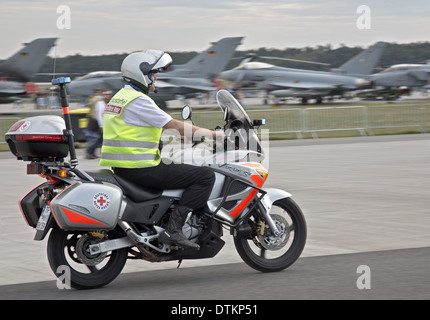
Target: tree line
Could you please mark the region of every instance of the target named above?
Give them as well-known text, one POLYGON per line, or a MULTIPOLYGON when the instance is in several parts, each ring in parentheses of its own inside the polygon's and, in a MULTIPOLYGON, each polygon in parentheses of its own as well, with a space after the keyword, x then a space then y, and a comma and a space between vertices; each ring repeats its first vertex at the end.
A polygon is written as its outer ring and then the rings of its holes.
MULTIPOLYGON (((237 51, 227 67, 227 69, 233 68, 240 63, 240 59, 245 57, 248 54, 254 54, 258 56, 269 56, 327 63, 331 66, 310 65, 301 63, 266 59, 261 61, 280 66, 325 71, 338 67, 364 49, 363 47, 349 47, 344 45, 334 48, 329 44, 312 47, 276 49, 277 48, 261 48, 253 50, 243 51, 237 51)), ((95 71, 119 71, 122 62, 128 53, 117 54, 93 56, 83 56, 79 54, 60 58, 47 57, 45 62, 39 73, 54 73, 63 75, 68 74, 73 77, 86 74, 95 71)), ((388 43, 382 56, 379 64, 375 71, 376 72, 395 64, 406 63, 426 63, 430 58, 430 42, 417 42, 406 44, 388 43)), ((169 52, 173 58, 174 64, 180 65, 185 63, 199 53, 194 51, 188 52, 169 52)), ((46 82, 51 80, 52 76, 46 76, 37 75, 33 81, 36 82, 46 82)))

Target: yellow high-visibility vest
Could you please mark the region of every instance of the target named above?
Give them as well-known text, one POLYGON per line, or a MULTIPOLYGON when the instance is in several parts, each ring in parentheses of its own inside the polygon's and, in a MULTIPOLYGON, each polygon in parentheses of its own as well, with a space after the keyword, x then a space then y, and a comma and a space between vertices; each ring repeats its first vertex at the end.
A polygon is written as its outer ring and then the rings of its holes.
POLYGON ((105 108, 103 122, 103 142, 101 150, 101 156, 100 165, 105 166, 127 168, 140 168, 157 166, 161 160, 159 147, 159 143, 162 133, 162 129, 155 127, 133 126, 126 123, 123 118, 124 111, 131 102, 141 96, 145 96, 144 94, 135 90, 122 88, 118 93, 114 95, 105 108))

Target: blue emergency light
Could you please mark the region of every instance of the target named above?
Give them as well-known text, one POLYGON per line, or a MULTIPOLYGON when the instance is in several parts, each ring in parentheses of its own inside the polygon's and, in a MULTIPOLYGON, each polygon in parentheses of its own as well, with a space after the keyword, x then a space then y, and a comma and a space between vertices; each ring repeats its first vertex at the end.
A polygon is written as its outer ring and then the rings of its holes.
POLYGON ((66 84, 71 82, 71 81, 70 77, 59 77, 61 78, 52 79, 51 84, 52 82, 52 85, 66 84))

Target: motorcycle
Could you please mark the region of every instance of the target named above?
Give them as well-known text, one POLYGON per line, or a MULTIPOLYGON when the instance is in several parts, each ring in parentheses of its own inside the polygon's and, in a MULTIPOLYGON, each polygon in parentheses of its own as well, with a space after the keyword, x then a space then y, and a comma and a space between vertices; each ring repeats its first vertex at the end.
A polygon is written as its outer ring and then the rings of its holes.
MULTIPOLYGON (((59 86, 63 117, 49 115, 26 118, 15 123, 6 134, 6 140, 12 153, 20 160, 27 161, 27 174, 38 174, 46 180, 28 192, 19 202, 20 209, 28 225, 36 229, 34 240, 41 241, 50 233, 47 243, 47 255, 51 269, 59 278, 58 269, 65 266, 70 270, 70 286, 77 289, 104 287, 118 276, 129 259, 140 259, 151 262, 161 262, 174 260, 211 258, 217 255, 225 243, 222 239, 224 227, 229 229, 237 252, 246 264, 255 269, 264 272, 280 271, 292 265, 300 256, 305 246, 307 229, 303 213, 287 191, 271 188, 262 188, 269 173, 261 163, 265 155, 255 127, 263 124, 264 120, 251 120, 238 102, 228 91, 220 90, 217 94, 217 101, 223 112, 225 140, 212 145, 215 152, 200 157, 199 164, 193 156, 190 163, 210 167, 215 174, 216 180, 205 210, 190 213, 182 230, 188 239, 200 245, 200 250, 189 250, 162 243, 158 238, 166 226, 170 213, 181 197, 183 190, 157 190, 145 188, 116 175, 109 169, 86 171, 79 168, 73 138, 65 85, 70 82, 70 78, 53 79, 52 84, 59 86), (70 154, 70 162, 63 160, 70 154)), ((189 151, 195 150, 208 142, 201 140, 194 143, 189 150, 185 148, 171 149, 168 153, 174 158, 184 160, 189 151)), ((183 110, 183 118, 190 118, 191 110, 186 106, 183 110)))

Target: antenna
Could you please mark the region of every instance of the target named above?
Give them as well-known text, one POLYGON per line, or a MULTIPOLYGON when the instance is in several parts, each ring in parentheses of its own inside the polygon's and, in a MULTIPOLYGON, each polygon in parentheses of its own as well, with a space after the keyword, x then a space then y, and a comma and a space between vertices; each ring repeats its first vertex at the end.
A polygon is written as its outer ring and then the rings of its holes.
POLYGON ((54 49, 54 57, 53 72, 53 76, 52 80, 56 79, 55 78, 56 73, 56 69, 57 53, 57 46, 55 46, 54 49))
POLYGON ((244 56, 246 57, 237 57, 230 59, 232 60, 243 59, 240 65, 259 59, 272 60, 276 60, 287 61, 303 63, 321 65, 328 66, 331 64, 325 63, 312 61, 295 59, 288 58, 284 58, 273 56, 260 56, 254 53, 249 53, 244 56))
POLYGON ((78 160, 76 156, 76 153, 74 145, 74 140, 70 117, 66 91, 65 85, 71 82, 70 77, 63 77, 57 78, 51 81, 52 85, 58 85, 60 90, 61 105, 62 107, 65 123, 66 129, 64 130, 64 134, 66 137, 68 142, 70 155, 70 164, 74 167, 78 165, 78 160))

